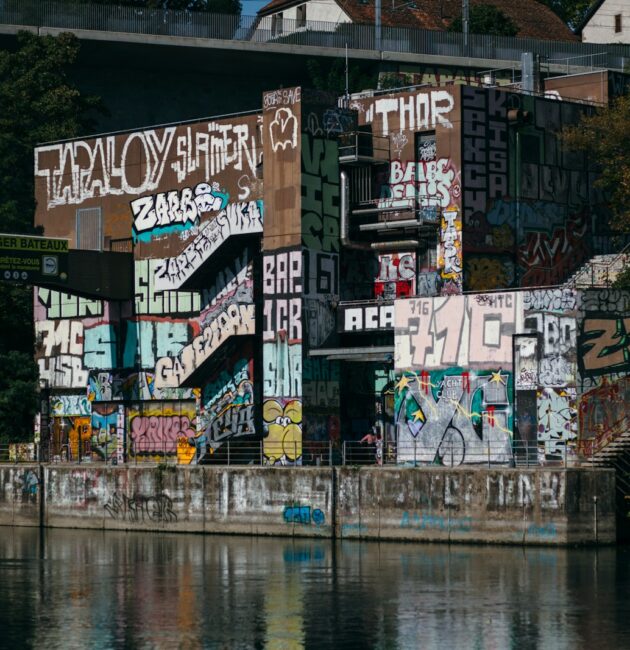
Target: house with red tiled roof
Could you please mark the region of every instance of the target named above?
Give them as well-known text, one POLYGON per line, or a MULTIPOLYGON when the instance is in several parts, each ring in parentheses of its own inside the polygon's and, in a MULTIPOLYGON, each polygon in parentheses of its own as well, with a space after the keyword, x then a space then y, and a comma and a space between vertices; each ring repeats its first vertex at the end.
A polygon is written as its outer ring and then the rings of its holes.
MULTIPOLYGON (((309 28, 321 31, 334 31, 339 24, 346 23, 369 25, 375 22, 375 0, 272 0, 258 12, 259 28, 269 30, 273 38, 309 28)), ((471 5, 493 5, 502 11, 518 28, 517 37, 565 41, 576 41, 576 37, 566 24, 547 6, 535 0, 470 0, 471 5)), ((404 0, 382 0, 381 23, 384 27, 401 27, 441 31, 446 31, 451 23, 461 15, 462 0, 416 0, 412 2, 404 0)))

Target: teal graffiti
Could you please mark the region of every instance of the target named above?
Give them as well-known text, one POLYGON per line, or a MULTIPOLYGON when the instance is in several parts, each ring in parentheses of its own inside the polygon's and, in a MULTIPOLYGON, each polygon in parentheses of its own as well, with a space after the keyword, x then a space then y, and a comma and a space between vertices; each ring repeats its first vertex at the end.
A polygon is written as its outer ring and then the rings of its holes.
POLYGON ((400 526, 401 528, 417 530, 437 530, 465 532, 471 532, 473 523, 472 517, 452 518, 428 514, 409 513, 405 511, 402 516, 400 526))
POLYGON ((116 357, 117 339, 114 326, 109 324, 104 324, 93 327, 84 329, 84 352, 83 363, 86 368, 112 368, 116 366, 116 357))
POLYGON ((189 338, 188 323, 184 322, 137 321, 127 321, 127 332, 123 354, 123 367, 132 368, 138 365, 143 368, 153 368, 158 358, 169 356, 177 356, 188 342, 189 338))
POLYGON ((359 523, 352 524, 342 524, 341 530, 342 532, 342 537, 344 534, 355 533, 362 535, 367 534, 368 530, 367 525, 359 523))
POLYGON ((556 537, 557 533, 556 526, 552 523, 541 526, 534 524, 530 524, 527 530, 527 536, 548 537, 556 537))
POLYGON ((313 509, 309 506, 293 505, 295 506, 286 506, 283 513, 283 517, 286 523, 296 523, 305 525, 309 525, 312 523, 317 526, 319 526, 325 523, 325 516, 321 509, 317 508, 313 509))

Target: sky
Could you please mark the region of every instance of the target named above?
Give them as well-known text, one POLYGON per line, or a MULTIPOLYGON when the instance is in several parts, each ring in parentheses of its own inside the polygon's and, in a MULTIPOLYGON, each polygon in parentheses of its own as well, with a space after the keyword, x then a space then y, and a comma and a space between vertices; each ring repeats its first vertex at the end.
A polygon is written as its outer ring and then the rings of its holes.
POLYGON ((256 15, 259 9, 268 4, 270 0, 241 0, 242 6, 242 14, 245 15, 250 16, 256 15))

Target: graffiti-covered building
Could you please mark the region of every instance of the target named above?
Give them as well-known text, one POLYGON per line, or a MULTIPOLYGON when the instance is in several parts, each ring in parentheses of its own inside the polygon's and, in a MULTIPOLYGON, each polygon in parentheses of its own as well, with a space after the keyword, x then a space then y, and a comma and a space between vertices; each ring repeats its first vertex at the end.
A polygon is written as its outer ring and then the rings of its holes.
POLYGON ((563 126, 576 123, 588 106, 519 92, 463 85, 413 88, 390 93, 365 93, 342 100, 296 87, 266 92, 259 112, 44 145, 35 150, 37 221, 47 237, 68 239, 71 248, 117 254, 129 261, 111 272, 131 274, 129 295, 103 298, 69 275, 65 291, 45 285, 35 289, 37 357, 49 407, 41 429, 54 455, 137 461, 169 456, 181 463, 221 460, 230 444, 261 451, 268 464, 314 463, 316 445, 360 440, 373 427, 385 437, 392 462, 436 462, 449 452, 448 462, 508 462, 518 441, 531 442, 544 462, 604 445, 625 422, 626 322, 628 295, 580 289, 574 274, 595 256, 612 252, 606 204, 586 157, 565 150, 558 136, 563 126))

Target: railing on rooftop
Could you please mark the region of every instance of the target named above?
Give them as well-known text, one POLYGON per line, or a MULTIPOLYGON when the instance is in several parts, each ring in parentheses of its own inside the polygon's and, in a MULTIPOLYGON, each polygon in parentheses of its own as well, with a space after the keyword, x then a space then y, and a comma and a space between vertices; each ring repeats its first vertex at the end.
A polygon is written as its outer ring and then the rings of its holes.
POLYGON ((339 163, 357 163, 363 161, 368 161, 378 163, 389 163, 391 158, 389 137, 376 135, 368 132, 352 131, 354 132, 345 132, 340 135, 338 148, 339 152, 339 163))
POLYGON ((564 69, 564 73, 568 75, 572 69, 576 67, 585 68, 592 71, 606 67, 606 52, 599 52, 595 53, 591 52, 559 59, 548 58, 546 64, 559 66, 564 69))
MULTIPOLYGON (((210 13, 85 4, 43 0, 4 0, 0 5, 0 24, 56 28, 174 36, 207 39, 221 39, 319 47, 344 48, 373 51, 376 47, 374 26, 342 23, 284 20, 273 23, 272 16, 263 17, 214 14, 210 13)), ((601 55, 598 65, 604 68, 623 70, 627 59, 630 59, 630 46, 626 45, 584 43, 482 35, 469 35, 466 46, 462 34, 406 28, 383 27, 380 49, 384 51, 451 57, 459 57, 506 61, 520 61, 522 51, 533 52, 548 60, 601 55)), ((573 67, 566 65, 568 73, 573 67)))

